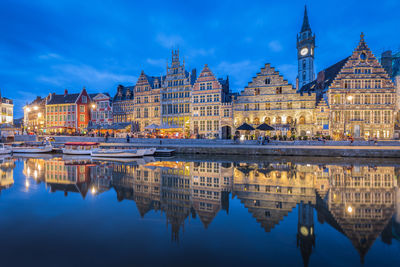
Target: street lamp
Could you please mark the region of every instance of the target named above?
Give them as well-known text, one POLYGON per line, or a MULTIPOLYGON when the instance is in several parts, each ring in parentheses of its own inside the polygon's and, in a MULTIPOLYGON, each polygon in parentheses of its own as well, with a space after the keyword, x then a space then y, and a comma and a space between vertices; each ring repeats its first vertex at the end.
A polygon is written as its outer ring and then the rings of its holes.
POLYGON ((33 108, 34 110, 38 110, 40 108, 38 106, 34 106, 33 108))

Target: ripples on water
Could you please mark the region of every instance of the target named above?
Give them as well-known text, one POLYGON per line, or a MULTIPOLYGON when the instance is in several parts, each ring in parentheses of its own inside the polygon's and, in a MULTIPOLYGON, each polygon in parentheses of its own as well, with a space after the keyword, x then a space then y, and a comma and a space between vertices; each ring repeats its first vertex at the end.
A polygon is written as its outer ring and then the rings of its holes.
POLYGON ((120 162, 96 161, 86 157, 45 156, 2 158, 0 166, 0 232, 2 239, 0 247, 1 263, 5 266, 33 265, 50 266, 130 265, 145 266, 200 266, 243 265, 296 266, 309 265, 342 266, 363 264, 372 266, 395 265, 400 262, 400 190, 398 186, 400 165, 394 160, 323 158, 267 158, 187 157, 158 160, 149 158, 120 162))

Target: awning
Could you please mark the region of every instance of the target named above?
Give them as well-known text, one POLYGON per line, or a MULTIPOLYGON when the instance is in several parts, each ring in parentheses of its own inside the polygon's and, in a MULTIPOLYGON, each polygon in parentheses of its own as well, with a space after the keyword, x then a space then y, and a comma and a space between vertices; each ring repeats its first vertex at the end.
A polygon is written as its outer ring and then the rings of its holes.
POLYGON ((255 130, 252 126, 246 123, 243 123, 242 125, 237 128, 237 130, 242 130, 251 131, 255 130))
POLYGON ((275 130, 274 128, 269 125, 265 123, 264 123, 260 125, 255 129, 257 129, 263 131, 271 131, 275 130))

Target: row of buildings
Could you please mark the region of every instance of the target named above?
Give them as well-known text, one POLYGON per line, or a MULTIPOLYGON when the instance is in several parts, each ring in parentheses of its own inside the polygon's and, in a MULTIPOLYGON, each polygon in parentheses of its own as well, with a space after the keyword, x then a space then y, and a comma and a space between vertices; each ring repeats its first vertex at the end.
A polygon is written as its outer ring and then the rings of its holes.
MULTIPOLYGON (((146 130, 163 129, 183 137, 189 137, 195 135, 207 138, 230 138, 234 135, 243 134, 236 129, 246 123, 256 128, 263 122, 275 128, 274 134, 282 136, 305 136, 328 135, 335 139, 339 139, 349 135, 358 138, 399 139, 398 112, 399 108, 398 97, 400 85, 398 75, 399 58, 389 52, 383 53, 381 62, 373 55, 362 34, 359 42, 351 55, 321 71, 315 76, 314 69, 315 47, 315 34, 311 31, 306 8, 302 26, 297 38, 298 77, 295 85, 290 84, 279 71, 267 62, 240 93, 231 93, 229 86, 229 78, 217 78, 206 63, 198 77, 195 69, 188 71, 185 66, 185 61, 180 60, 179 50, 172 51, 172 58, 166 69, 166 76, 151 76, 142 71, 135 85, 128 87, 120 85, 114 97, 106 93, 90 94, 84 89, 79 93, 69 94, 66 90, 63 95, 51 94, 44 98, 39 98, 24 107, 24 127, 27 132, 82 132, 98 128, 122 129, 128 127, 130 131, 142 132, 146 130)), ((258 130, 247 134, 259 135, 258 130)))
MULTIPOLYGON (((182 161, 144 162, 137 165, 114 163, 101 164, 87 160, 50 158, 48 159, 25 159, 23 171, 27 179, 25 184, 28 188, 33 178, 36 183, 44 182, 51 192, 62 192, 66 195, 76 193, 81 194, 84 199, 88 194, 98 195, 113 188, 119 201, 134 201, 141 218, 152 211, 164 213, 171 230, 171 238, 177 241, 185 225, 190 222, 189 218, 199 218, 206 229, 210 226, 217 215, 221 211, 229 212, 230 195, 237 198, 265 231, 270 232, 297 207, 298 211, 297 245, 301 250, 305 266, 315 248, 316 235, 314 210, 320 223, 326 223, 347 237, 359 253, 362 261, 376 239, 380 236, 385 243, 389 244, 396 239, 399 240, 400 227, 400 191, 398 183, 399 168, 387 165, 365 165, 356 161, 344 163, 340 161, 323 164, 310 164, 303 162, 289 162, 283 163, 278 161, 264 162, 192 162, 182 161)), ((0 183, 4 190, 13 185, 12 170, 15 165, 4 165, 1 171, 9 174, 1 176, 0 183)))

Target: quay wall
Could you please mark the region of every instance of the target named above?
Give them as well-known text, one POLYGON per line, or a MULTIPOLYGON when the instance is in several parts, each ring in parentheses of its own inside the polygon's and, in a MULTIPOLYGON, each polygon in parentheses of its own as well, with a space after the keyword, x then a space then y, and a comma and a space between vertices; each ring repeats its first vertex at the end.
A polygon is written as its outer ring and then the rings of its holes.
MULTIPOLYGON (((140 146, 145 147, 149 146, 153 147, 174 149, 177 154, 209 154, 220 155, 271 156, 310 156, 333 157, 363 157, 386 158, 400 158, 400 141, 379 141, 376 145, 372 142, 362 141, 356 141, 352 144, 348 141, 326 141, 325 143, 321 141, 272 141, 268 144, 264 145, 258 145, 256 140, 250 140, 236 143, 232 140, 183 139, 131 139, 129 145, 124 138, 109 138, 107 143, 111 144, 140 146)), ((97 142, 104 143, 105 139, 100 137, 63 136, 54 136, 56 144, 61 144, 67 142, 97 142)))

